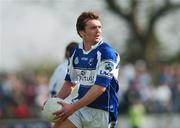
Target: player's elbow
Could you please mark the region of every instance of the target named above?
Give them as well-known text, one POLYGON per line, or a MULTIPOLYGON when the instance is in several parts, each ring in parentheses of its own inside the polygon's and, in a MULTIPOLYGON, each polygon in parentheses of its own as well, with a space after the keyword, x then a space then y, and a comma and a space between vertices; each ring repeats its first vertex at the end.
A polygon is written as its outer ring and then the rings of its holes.
POLYGON ((101 94, 105 92, 106 91, 106 87, 104 87, 100 85, 96 85, 97 89, 101 94))

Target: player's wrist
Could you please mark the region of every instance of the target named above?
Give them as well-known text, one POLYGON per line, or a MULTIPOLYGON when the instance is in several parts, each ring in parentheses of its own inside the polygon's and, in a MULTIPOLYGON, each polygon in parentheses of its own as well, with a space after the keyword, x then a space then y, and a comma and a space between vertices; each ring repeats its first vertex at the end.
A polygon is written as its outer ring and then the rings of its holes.
POLYGON ((72 103, 72 107, 74 111, 76 111, 83 107, 85 107, 79 103, 81 102, 77 102, 73 104, 72 103))

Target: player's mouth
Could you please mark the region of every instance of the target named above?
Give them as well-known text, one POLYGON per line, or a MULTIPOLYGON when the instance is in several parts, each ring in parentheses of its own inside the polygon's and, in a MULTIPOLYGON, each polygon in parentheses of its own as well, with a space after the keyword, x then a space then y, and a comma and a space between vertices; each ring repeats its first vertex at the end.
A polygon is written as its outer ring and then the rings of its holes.
POLYGON ((101 34, 100 36, 99 34, 94 37, 97 39, 101 38, 101 34))

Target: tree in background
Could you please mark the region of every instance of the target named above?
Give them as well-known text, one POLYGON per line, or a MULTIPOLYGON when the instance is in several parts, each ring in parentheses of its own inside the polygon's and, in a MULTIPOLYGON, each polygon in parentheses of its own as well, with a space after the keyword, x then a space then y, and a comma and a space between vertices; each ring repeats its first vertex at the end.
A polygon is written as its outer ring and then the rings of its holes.
POLYGON ((180 3, 179 1, 173 2, 170 0, 159 1, 159 4, 158 1, 132 0, 106 0, 107 5, 110 10, 111 11, 119 16, 119 18, 125 20, 128 25, 130 32, 130 36, 127 43, 127 49, 124 54, 123 56, 125 56, 127 61, 134 62, 139 59, 142 59, 146 61, 148 65, 152 72, 157 70, 156 69, 157 65, 156 65, 159 60, 161 60, 160 56, 159 47, 159 43, 160 43, 156 34, 155 31, 156 24, 159 19, 174 11, 178 9, 180 9, 180 3), (145 21, 145 25, 141 24, 143 19, 145 21), (143 13, 145 15, 142 17, 143 13))

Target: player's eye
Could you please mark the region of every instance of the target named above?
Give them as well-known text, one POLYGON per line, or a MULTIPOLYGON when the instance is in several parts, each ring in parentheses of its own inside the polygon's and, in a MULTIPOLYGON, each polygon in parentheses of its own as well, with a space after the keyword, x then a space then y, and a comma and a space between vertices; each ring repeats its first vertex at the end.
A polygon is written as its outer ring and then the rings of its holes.
POLYGON ((90 28, 94 30, 95 29, 101 29, 101 26, 93 26, 90 28))

